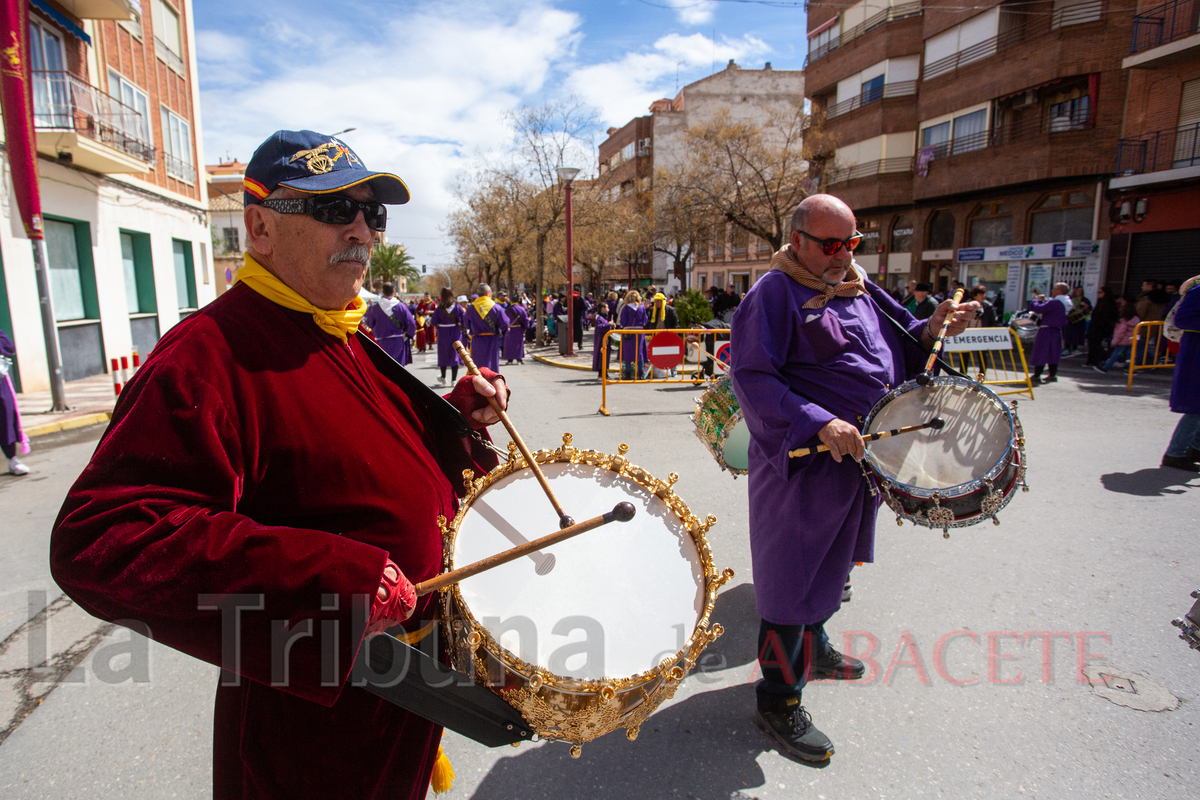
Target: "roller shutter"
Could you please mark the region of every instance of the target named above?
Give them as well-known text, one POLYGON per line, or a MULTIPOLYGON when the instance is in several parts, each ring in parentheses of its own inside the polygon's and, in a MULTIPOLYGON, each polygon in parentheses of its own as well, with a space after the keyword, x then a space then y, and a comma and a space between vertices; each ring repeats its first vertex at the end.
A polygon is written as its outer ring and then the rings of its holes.
POLYGON ((1129 262, 1128 276, 1125 285, 1125 292, 1130 295, 1139 293, 1144 280, 1181 281, 1200 273, 1200 229, 1182 230, 1133 234, 1129 262))

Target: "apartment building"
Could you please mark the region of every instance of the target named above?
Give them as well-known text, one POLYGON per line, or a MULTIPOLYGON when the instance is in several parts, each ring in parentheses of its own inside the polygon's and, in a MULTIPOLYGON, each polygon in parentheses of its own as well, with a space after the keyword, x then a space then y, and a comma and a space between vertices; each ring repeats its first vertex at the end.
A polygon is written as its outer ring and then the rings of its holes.
POLYGON ((1200 272, 1200 135, 1200 6, 1198 0, 1174 0, 1166 3, 1144 2, 1130 12, 1133 31, 1122 60, 1129 86, 1127 109, 1118 148, 1114 177, 1110 178, 1108 211, 1112 228, 1108 282, 1126 292, 1136 292, 1144 279, 1182 281, 1200 272))
MULTIPOLYGON (((43 217, 53 310, 66 381, 106 372, 110 358, 131 355, 135 348, 144 358, 165 331, 215 296, 207 215, 207 191, 194 166, 203 163, 193 19, 189 0, 30 0, 30 61, 43 217)), ((9 223, 0 227, 0 326, 13 337, 17 351, 15 376, 22 391, 43 390, 50 384, 31 248, 17 212, 11 179, 0 183, 0 205, 9 223)))
POLYGON ((865 240, 856 259, 877 281, 893 289, 911 278, 945 288, 953 280, 982 285, 1010 312, 1022 306, 1030 293, 1060 280, 1083 287, 1090 298, 1105 279, 1109 223, 1105 196, 1120 141, 1129 81, 1121 63, 1130 46, 1132 0, 1009 0, 969 5, 943 0, 914 3, 866 0, 847 8, 811 7, 806 85, 818 121, 835 144, 813 177, 855 209, 865 240))
POLYGON ((216 295, 220 295, 231 287, 235 273, 241 265, 246 242, 246 231, 244 221, 244 211, 243 182, 247 165, 234 158, 227 161, 219 160, 217 165, 205 165, 211 227, 216 295))
MULTIPOLYGON (((710 122, 720 111, 727 109, 733 122, 764 123, 773 108, 785 107, 804 98, 804 73, 797 70, 774 70, 768 61, 761 70, 744 69, 731 60, 725 69, 683 87, 673 99, 658 99, 649 106, 650 115, 635 118, 620 128, 609 128, 607 139, 599 146, 600 180, 606 180, 615 199, 625 198, 648 203, 656 168, 677 169, 685 158, 687 129, 710 122)), ((687 288, 707 289, 733 283, 740 294, 769 269, 771 247, 731 225, 719 229, 703 252, 694 259, 686 279, 687 288)), ((663 253, 632 253, 627 264, 635 285, 652 285, 678 291, 685 283, 672 274, 670 257, 663 253)))

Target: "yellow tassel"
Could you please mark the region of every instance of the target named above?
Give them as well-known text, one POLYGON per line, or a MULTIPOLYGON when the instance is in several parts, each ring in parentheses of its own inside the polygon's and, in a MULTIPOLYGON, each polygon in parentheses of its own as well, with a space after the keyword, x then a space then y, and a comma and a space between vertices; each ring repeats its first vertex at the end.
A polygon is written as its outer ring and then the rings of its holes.
POLYGON ((431 786, 436 794, 441 794, 447 792, 451 789, 455 775, 450 761, 443 751, 441 745, 439 745, 436 761, 431 775, 431 786))

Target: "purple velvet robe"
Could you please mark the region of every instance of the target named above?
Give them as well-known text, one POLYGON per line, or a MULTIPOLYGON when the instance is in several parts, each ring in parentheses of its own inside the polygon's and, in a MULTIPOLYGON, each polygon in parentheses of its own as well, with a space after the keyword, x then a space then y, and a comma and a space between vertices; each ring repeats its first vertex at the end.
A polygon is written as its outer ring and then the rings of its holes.
POLYGON ((391 317, 384 309, 382 305, 372 305, 364 317, 362 324, 369 328, 372 336, 382 349, 402 365, 412 364, 412 341, 416 334, 416 323, 411 313, 403 303, 398 303, 391 309, 391 317))
POLYGON ((524 307, 518 304, 510 304, 505 310, 509 326, 503 342, 503 357, 507 360, 523 360, 525 356, 525 335, 530 323, 528 314, 524 307))
POLYGON ((499 371, 499 361, 500 347, 508 324, 508 320, 501 305, 496 304, 489 310, 486 320, 482 318, 473 304, 468 304, 465 314, 467 328, 472 337, 470 351, 472 359, 479 368, 486 367, 494 371, 499 371))
MULTIPOLYGON (((627 363, 632 363, 636 360, 644 365, 647 361, 645 335, 631 336, 622 335, 620 345, 620 361, 627 363)), ((626 305, 621 311, 619 321, 619 328, 645 329, 648 321, 648 314, 643 306, 626 305)))
POLYGON ((758 613, 775 624, 813 624, 827 619, 840 607, 843 588, 853 561, 872 561, 878 499, 872 497, 859 465, 851 457, 836 463, 827 453, 789 459, 788 450, 818 444, 817 433, 835 417, 857 426, 881 397, 921 369, 919 348, 904 345, 890 323, 878 313, 879 305, 917 337, 923 324, 880 289, 870 297, 834 298, 822 309, 802 309, 803 304, 817 294, 776 269, 759 280, 746 295, 732 319, 732 382, 752 438, 749 450, 749 522, 753 575, 758 613))
MULTIPOLYGON (((53 578, 83 609, 96 616, 130 625, 168 646, 217 666, 234 657, 223 649, 222 614, 206 595, 246 594, 250 607, 240 612, 240 660, 235 673, 223 670, 214 719, 214 798, 424 798, 442 729, 346 682, 365 628, 365 612, 389 556, 413 583, 430 578, 442 569, 442 539, 435 518, 456 513, 455 486, 448 477, 466 466, 485 471, 497 462, 479 447, 465 459, 464 440, 432 423, 438 410, 414 400, 385 374, 413 380, 389 359, 371 360, 373 345, 352 334, 346 344, 317 328, 310 315, 281 308, 240 283, 167 333, 118 399, 110 426, 64 502, 52 533, 49 557, 53 578), (315 635, 292 640, 286 686, 272 686, 272 621, 311 626, 315 635), (403 502, 397 502, 397 476, 403 476, 403 502)), ((419 599, 410 629, 438 615, 437 593, 419 599)))
POLYGON ((455 303, 448 312, 440 306, 432 313, 432 322, 437 331, 438 368, 447 368, 461 365, 461 361, 454 348, 454 343, 462 340, 463 333, 461 327, 464 323, 464 314, 462 308, 455 303))
POLYGON ((1060 363, 1063 346, 1063 330, 1067 324, 1067 312, 1063 303, 1055 297, 1051 297, 1042 302, 1032 301, 1028 309, 1042 316, 1029 362, 1033 367, 1060 363))
MULTIPOLYGON (((7 446, 19 442, 22 436, 16 399, 12 389, 11 379, 7 376, 0 377, 0 442, 7 446)), ((3 330, 0 330, 0 355, 7 356, 15 360, 15 347, 12 341, 3 330)))
POLYGON ((1175 325, 1184 330, 1176 360, 1170 400, 1171 412, 1186 414, 1200 414, 1200 284, 1196 284, 1180 299, 1175 317, 1175 325))
POLYGON ((602 367, 611 360, 611 337, 606 343, 605 334, 613 328, 607 318, 600 313, 595 318, 595 326, 593 352, 593 370, 599 375, 603 374, 602 367))

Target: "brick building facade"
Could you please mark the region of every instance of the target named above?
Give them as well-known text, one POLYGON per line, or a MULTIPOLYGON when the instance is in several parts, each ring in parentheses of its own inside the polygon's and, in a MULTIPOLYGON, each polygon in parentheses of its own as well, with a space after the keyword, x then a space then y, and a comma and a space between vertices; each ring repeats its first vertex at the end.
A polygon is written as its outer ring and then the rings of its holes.
MULTIPOLYGON (((195 169, 202 159, 194 33, 190 0, 71 0, 30 0, 29 55, 47 257, 56 333, 66 381, 103 373, 114 356, 146 355, 167 329, 215 296, 207 216, 207 192, 195 169)), ((23 390, 36 391, 50 384, 30 243, 18 219, 11 180, 0 184, 0 202, 11 224, 0 226, 0 327, 11 335, 17 347, 15 378, 23 390)))
POLYGON ((1105 195, 1123 125, 1129 81, 1121 62, 1130 40, 1132 0, 1058 0, 982 3, 967 9, 948 0, 903 4, 869 0, 848 8, 812 7, 809 18, 809 57, 805 80, 815 115, 835 143, 821 177, 828 191, 854 207, 866 238, 857 260, 880 282, 893 289, 911 278, 945 288, 953 280, 982 284, 1011 311, 1023 304, 1030 286, 1060 279, 1084 287, 1091 298, 1103 279, 1109 226, 1105 195))

